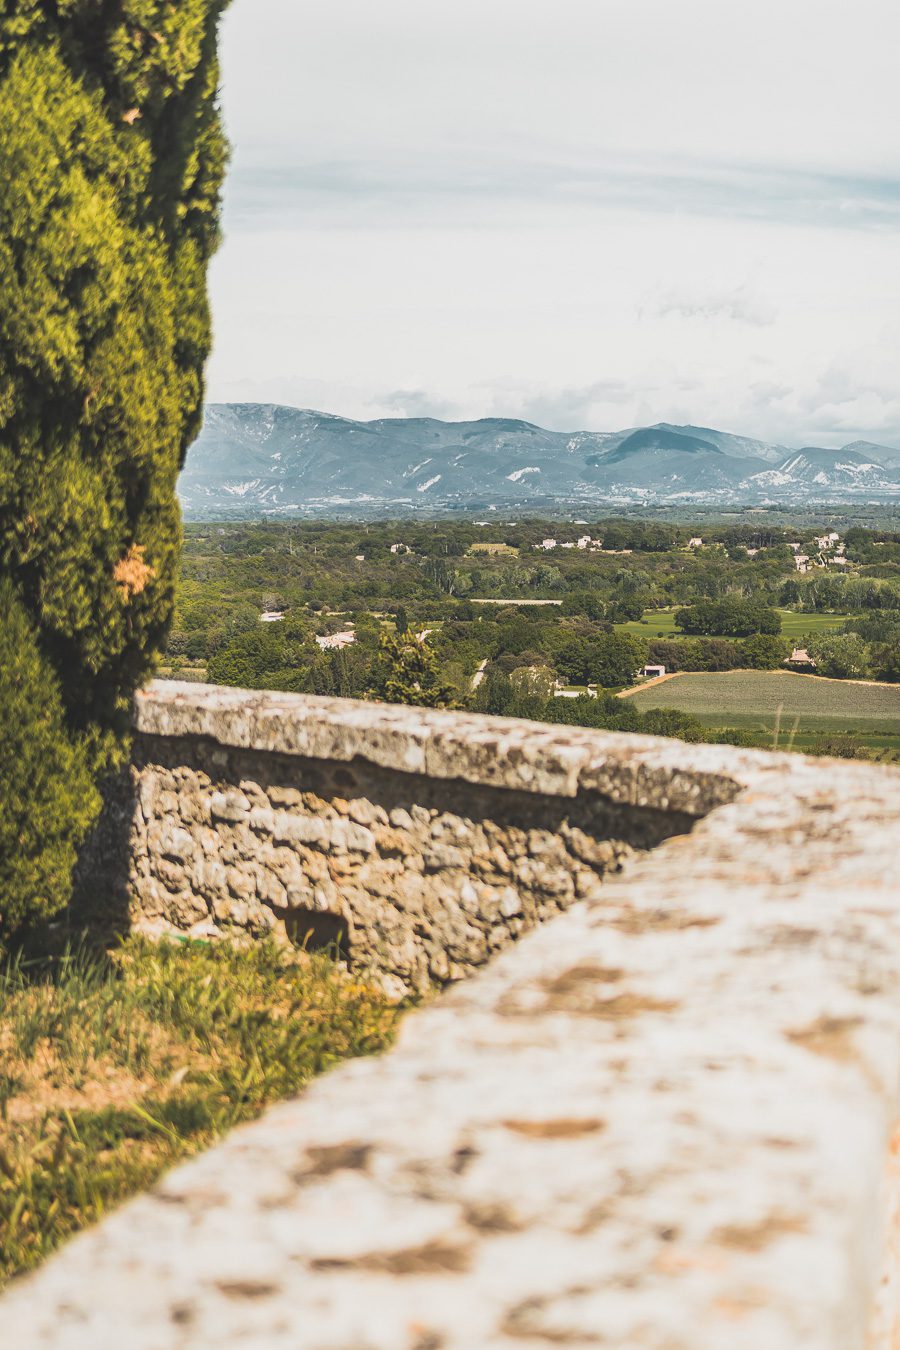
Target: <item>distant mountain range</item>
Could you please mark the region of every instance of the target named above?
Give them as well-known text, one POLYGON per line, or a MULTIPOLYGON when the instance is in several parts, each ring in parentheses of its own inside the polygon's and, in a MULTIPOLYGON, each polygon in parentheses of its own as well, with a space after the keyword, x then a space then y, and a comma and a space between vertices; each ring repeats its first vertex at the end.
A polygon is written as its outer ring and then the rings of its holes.
POLYGON ((207 406, 202 432, 191 450, 178 487, 188 518, 363 511, 405 512, 423 510, 538 508, 626 503, 705 502, 761 504, 860 499, 879 502, 900 496, 900 449, 858 441, 839 450, 811 447, 795 450, 704 427, 661 424, 609 433, 548 431, 524 421, 498 418, 452 424, 433 419, 383 419, 360 422, 322 413, 274 405, 228 404, 207 406))

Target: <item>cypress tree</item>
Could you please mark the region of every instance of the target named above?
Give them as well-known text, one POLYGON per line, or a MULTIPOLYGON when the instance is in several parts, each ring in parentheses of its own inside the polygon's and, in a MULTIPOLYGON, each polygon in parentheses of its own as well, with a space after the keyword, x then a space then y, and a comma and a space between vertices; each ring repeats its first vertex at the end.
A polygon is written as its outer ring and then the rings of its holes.
POLYGON ((0 781, 3 795, 0 816, 0 934, 13 932, 24 922, 49 916, 66 895, 77 846, 98 807, 98 797, 91 780, 83 744, 74 743, 66 728, 58 684, 48 671, 30 624, 8 580, 0 578, 0 604, 4 620, 0 632, 0 781))
MULTIPOLYGON (((72 802, 66 785, 84 769, 94 780, 122 757, 132 693, 149 674, 170 620, 181 529, 174 485, 187 448, 200 427, 204 366, 210 339, 205 269, 217 242, 220 191, 227 155, 217 107, 217 31, 224 0, 0 0, 0 578, 4 608, 22 616, 9 626, 29 646, 29 659, 12 670, 10 641, 0 646, 0 699, 16 684, 20 708, 40 708, 42 691, 58 699, 59 715, 46 712, 21 732, 34 746, 58 737, 58 751, 47 756, 48 772, 59 780, 58 802, 72 802)), ((27 917, 29 905, 46 913, 64 904, 69 880, 60 861, 12 879, 7 832, 0 834, 0 885, 23 887, 20 895, 0 895, 0 914, 27 917)), ((94 814, 94 793, 85 791, 78 809, 71 805, 70 853, 94 814)), ((38 827, 50 799, 44 782, 32 805, 38 827)), ((10 817, 13 809, 8 783, 0 781, 0 813, 10 817)))

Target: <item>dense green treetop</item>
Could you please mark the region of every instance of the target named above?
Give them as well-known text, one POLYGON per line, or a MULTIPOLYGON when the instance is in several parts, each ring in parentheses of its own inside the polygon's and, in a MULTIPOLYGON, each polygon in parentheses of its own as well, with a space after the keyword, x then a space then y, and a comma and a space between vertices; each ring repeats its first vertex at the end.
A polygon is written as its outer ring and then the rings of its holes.
POLYGON ((677 612, 675 618, 676 626, 685 633, 702 635, 745 636, 755 633, 778 635, 781 629, 781 618, 775 610, 761 604, 730 596, 718 601, 705 601, 677 612))
POLYGON ((131 0, 111 5, 105 0, 5 0, 0 19, 0 562, 37 625, 42 649, 63 679, 62 694, 71 722, 100 744, 152 663, 169 620, 179 539, 175 478, 201 416, 202 372, 210 341, 204 269, 217 240, 219 191, 227 155, 216 108, 216 29, 224 0, 131 0))

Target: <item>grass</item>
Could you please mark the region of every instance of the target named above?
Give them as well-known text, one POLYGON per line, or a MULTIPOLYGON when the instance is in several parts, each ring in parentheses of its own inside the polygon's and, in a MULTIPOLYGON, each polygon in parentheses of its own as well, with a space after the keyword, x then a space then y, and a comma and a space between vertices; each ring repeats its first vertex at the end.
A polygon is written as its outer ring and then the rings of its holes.
MULTIPOLYGON (((782 636, 791 639, 798 639, 813 633, 838 630, 847 620, 848 614, 804 613, 788 610, 779 610, 782 622, 782 636)), ((652 639, 656 638, 675 639, 685 637, 675 626, 675 609, 644 612, 643 619, 615 625, 617 631, 652 639)))
POLYGON ((377 989, 358 982, 325 953, 311 956, 263 942, 247 947, 193 943, 155 945, 131 938, 112 954, 78 950, 35 965, 11 957, 0 970, 0 1283, 37 1265, 66 1237, 96 1220, 129 1195, 145 1188, 175 1162, 208 1146, 231 1127, 256 1115, 270 1102, 293 1093, 340 1060, 380 1051, 389 1043, 400 1011, 377 989))
POLYGON ((900 750, 900 686, 857 683, 806 676, 786 671, 747 671, 721 673, 683 674, 628 696, 642 712, 652 708, 673 708, 692 714, 708 727, 728 727, 760 733, 762 739, 773 735, 778 718, 783 738, 791 734, 796 749, 815 749, 820 739, 843 735, 855 737, 860 745, 875 750, 900 750))

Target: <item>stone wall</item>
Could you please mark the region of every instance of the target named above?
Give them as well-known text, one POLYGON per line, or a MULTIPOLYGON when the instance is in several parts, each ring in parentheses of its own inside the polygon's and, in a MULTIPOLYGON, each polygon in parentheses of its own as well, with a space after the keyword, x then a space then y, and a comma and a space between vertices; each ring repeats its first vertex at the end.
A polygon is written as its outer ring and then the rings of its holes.
MULTIPOLYGON (((153 688, 137 710, 141 752, 162 769, 163 747, 201 793, 243 791, 238 807, 367 830, 390 829, 400 787, 423 861, 434 822, 449 814, 486 839, 500 802, 554 813, 561 827, 583 808, 600 813, 573 826, 595 840, 628 838, 635 851, 576 904, 506 948, 483 970, 407 1016, 389 1054, 342 1065, 76 1240, 0 1302, 4 1345, 40 1350, 179 1350, 210 1346, 280 1350, 499 1350, 567 1346, 638 1350, 892 1350, 900 1344, 900 773, 891 769, 453 715, 196 689, 153 688), (319 774, 316 810, 275 799, 260 778, 242 779, 245 752, 279 768, 319 774), (353 820, 349 803, 363 800, 386 811, 389 824, 353 820), (261 807, 239 781, 256 782, 271 804, 261 807)), ((156 777, 168 822, 180 815, 178 780, 156 777)), ((566 842, 560 873, 577 881, 585 860, 566 842)), ((206 823, 179 825, 193 840, 206 823)))
POLYGON ((397 995, 461 979, 522 933, 596 891, 598 884, 634 853, 691 828, 705 804, 688 793, 679 805, 623 800, 571 773, 573 755, 591 766, 578 734, 523 731, 521 724, 494 723, 507 742, 498 760, 498 740, 486 740, 475 757, 467 734, 476 720, 482 737, 490 721, 369 706, 360 720, 359 705, 289 696, 243 697, 238 707, 229 691, 159 684, 140 697, 132 768, 110 785, 106 816, 81 866, 80 890, 95 896, 116 895, 129 924, 157 934, 170 930, 204 938, 221 933, 271 934, 314 946, 337 942, 355 968, 374 973, 397 995), (444 738, 440 772, 413 764, 416 738, 428 729, 444 738), (312 723, 320 742, 303 740, 312 723))

